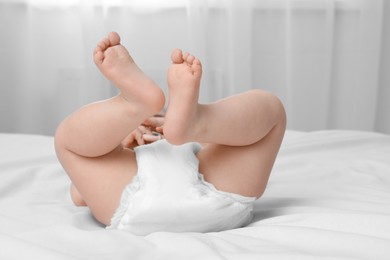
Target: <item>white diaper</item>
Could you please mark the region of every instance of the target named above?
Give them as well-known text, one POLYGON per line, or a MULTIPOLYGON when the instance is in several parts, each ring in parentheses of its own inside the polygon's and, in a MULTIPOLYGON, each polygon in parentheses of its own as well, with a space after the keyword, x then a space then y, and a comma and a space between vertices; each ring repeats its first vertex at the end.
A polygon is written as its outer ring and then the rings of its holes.
POLYGON ((111 220, 111 225, 106 228, 125 230, 137 235, 146 235, 157 231, 180 232, 206 232, 219 231, 241 227, 249 223, 253 215, 253 197, 246 197, 236 194, 219 191, 211 184, 205 181, 198 171, 199 162, 195 154, 202 148, 199 143, 189 143, 178 146, 171 145, 165 139, 151 144, 140 146, 135 149, 138 166, 138 172, 129 185, 127 185, 122 195, 120 205, 111 220))

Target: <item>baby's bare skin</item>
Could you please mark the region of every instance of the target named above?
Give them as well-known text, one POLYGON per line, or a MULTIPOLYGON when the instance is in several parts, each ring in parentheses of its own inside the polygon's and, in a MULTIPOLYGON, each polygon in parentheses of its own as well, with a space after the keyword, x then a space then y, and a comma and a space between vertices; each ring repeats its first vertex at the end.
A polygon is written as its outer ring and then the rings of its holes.
POLYGON ((177 49, 171 53, 172 64, 168 71, 169 101, 165 118, 152 118, 161 111, 165 103, 164 93, 136 64, 124 46, 121 45, 119 34, 111 33, 99 43, 94 52, 94 61, 102 73, 118 87, 120 93, 113 98, 90 104, 81 108, 63 121, 58 128, 56 135, 56 151, 61 162, 72 182, 72 197, 76 205, 88 205, 96 219, 108 226, 112 216, 119 204, 122 191, 137 173, 137 164, 132 147, 157 140, 161 137, 153 135, 151 129, 161 132, 170 143, 177 145, 187 142, 207 143, 197 155, 199 160, 199 170, 210 183, 220 190, 253 197, 260 197, 264 191, 284 134, 286 121, 284 109, 279 100, 271 94, 257 89, 237 95, 206 105, 198 103, 199 91, 202 72, 201 62, 194 56, 177 49))
POLYGON ((160 112, 165 102, 165 98, 161 89, 148 77, 143 73, 135 63, 125 47, 120 44, 120 39, 119 35, 115 33, 111 33, 108 37, 99 42, 94 52, 94 62, 100 70, 106 77, 108 79, 114 83, 116 87, 120 89, 120 94, 124 99, 128 101, 130 106, 136 107, 138 109, 144 109, 153 113, 160 112))
POLYGON ((200 122, 198 122, 199 117, 198 112, 198 102, 200 83, 202 72, 202 67, 200 61, 192 55, 187 53, 183 55, 182 50, 177 49, 172 52, 171 58, 173 62, 168 71, 169 103, 164 126, 164 133, 166 138, 173 144, 181 144, 187 141, 194 140, 200 122))

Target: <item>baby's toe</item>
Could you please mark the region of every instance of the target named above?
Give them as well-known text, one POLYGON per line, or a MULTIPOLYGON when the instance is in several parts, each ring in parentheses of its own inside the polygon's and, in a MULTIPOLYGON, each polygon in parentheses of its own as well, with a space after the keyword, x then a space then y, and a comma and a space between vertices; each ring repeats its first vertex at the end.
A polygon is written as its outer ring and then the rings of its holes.
POLYGON ((118 33, 114 32, 110 32, 107 39, 108 39, 109 44, 110 46, 114 46, 120 44, 120 37, 118 33))
POLYGON ((183 63, 184 59, 183 61, 183 54, 181 50, 180 49, 176 49, 172 52, 171 56, 172 62, 178 64, 183 63))
POLYGON ((104 54, 100 47, 96 47, 94 52, 94 56, 93 56, 95 64, 99 65, 103 62, 104 58, 104 54))
POLYGON ((195 58, 191 66, 191 70, 193 71, 194 75, 200 76, 202 72, 202 66, 200 61, 196 58, 195 58))
POLYGON ((190 65, 192 65, 195 59, 195 57, 194 56, 190 54, 191 55, 188 55, 187 59, 186 57, 186 62, 190 65))
POLYGON ((104 38, 97 44, 98 48, 99 46, 103 51, 109 47, 110 43, 108 38, 104 38))

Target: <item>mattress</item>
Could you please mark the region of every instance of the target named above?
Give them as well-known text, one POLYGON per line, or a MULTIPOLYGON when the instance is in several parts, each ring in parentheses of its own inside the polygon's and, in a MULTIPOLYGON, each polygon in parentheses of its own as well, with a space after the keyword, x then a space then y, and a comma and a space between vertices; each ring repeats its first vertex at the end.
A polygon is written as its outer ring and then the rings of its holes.
POLYGON ((378 133, 330 130, 328 131, 304 132, 287 131, 265 193, 255 204, 255 215, 251 224, 243 228, 214 233, 179 233, 159 232, 144 236, 136 236, 119 230, 108 230, 95 221, 87 208, 74 206, 69 196, 70 181, 56 158, 53 146, 53 137, 47 136, 12 134, 0 134, 0 259, 195 259, 358 259, 390 259, 390 136, 378 133))

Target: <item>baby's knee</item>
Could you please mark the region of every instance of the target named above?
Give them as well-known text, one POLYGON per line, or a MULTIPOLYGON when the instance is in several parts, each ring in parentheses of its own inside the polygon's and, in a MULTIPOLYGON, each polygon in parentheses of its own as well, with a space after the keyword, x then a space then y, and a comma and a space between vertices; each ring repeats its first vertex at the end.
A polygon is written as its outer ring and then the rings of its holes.
POLYGON ((286 114, 284 106, 282 101, 279 97, 272 93, 261 89, 256 89, 252 90, 252 96, 257 96, 259 103, 261 102, 265 102, 269 105, 270 111, 274 117, 279 123, 279 121, 284 122, 286 121, 286 114))

